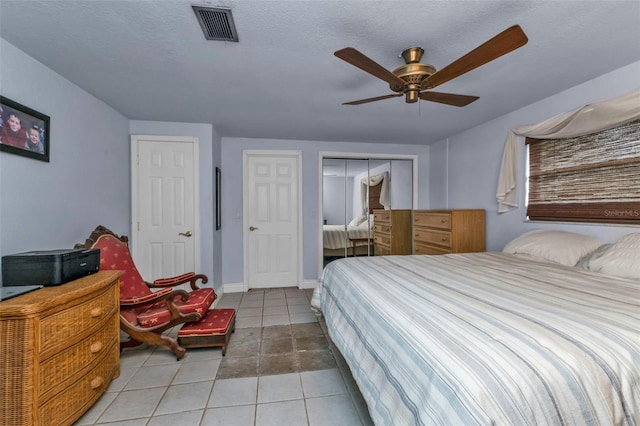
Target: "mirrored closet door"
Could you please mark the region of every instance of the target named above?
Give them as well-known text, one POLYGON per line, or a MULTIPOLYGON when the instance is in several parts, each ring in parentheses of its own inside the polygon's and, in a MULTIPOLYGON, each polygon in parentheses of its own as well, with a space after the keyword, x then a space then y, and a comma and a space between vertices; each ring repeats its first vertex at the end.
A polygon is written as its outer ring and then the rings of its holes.
POLYGON ((337 258, 356 256, 374 256, 373 232, 374 226, 373 209, 411 209, 413 205, 413 160, 407 160, 368 158, 324 158, 322 163, 323 171, 322 204, 323 218, 323 265, 337 258))

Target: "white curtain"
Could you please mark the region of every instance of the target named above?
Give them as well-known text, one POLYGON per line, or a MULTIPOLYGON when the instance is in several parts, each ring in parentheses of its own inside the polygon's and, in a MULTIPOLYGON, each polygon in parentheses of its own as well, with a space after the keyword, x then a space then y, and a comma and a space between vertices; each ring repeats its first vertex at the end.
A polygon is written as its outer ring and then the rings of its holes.
POLYGON ((386 210, 390 209, 389 184, 389 173, 386 171, 382 173, 368 178, 362 178, 361 183, 361 198, 362 214, 366 216, 369 212, 365 211, 365 206, 367 205, 366 200, 368 186, 375 186, 381 183, 382 184, 379 202, 383 205, 386 210))
POLYGON ((498 212, 502 213, 510 211, 518 207, 516 186, 517 182, 517 153, 519 137, 528 137, 544 139, 565 138, 575 137, 598 132, 612 128, 640 118, 640 89, 623 96, 586 105, 573 111, 556 116, 537 124, 522 126, 512 129, 507 138, 503 154, 497 190, 498 212))

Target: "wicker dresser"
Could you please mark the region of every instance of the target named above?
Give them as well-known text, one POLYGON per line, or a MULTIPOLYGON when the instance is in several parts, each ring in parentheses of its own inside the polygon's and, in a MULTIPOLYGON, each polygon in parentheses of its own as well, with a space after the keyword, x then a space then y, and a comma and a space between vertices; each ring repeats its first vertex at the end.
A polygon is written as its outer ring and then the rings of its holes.
POLYGON ((411 210, 373 210, 374 214, 374 251, 376 256, 389 255, 404 255, 411 254, 411 210))
POLYGON ((413 210, 413 254, 441 254, 485 251, 485 210, 413 210))
POLYGON ((119 376, 119 281, 120 271, 102 271, 57 287, 47 287, 0 303, 0 425, 70 425, 76 420, 103 394, 111 380, 119 376))

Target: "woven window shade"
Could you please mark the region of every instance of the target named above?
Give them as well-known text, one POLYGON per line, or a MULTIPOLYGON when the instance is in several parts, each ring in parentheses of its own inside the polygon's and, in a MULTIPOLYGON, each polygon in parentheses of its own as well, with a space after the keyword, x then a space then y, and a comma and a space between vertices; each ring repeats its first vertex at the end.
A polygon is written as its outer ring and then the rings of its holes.
POLYGON ((531 220, 551 220, 640 224, 640 119, 608 130, 574 138, 554 139, 526 139, 529 149, 529 189, 527 214, 531 220))

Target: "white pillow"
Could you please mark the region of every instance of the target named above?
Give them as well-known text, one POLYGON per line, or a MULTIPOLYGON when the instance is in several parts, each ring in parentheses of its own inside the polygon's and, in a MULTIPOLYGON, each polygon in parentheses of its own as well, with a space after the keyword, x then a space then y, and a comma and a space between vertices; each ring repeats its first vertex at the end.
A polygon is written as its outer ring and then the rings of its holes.
POLYGON ((366 216, 362 215, 361 215, 352 219, 351 222, 349 222, 348 226, 357 226, 361 224, 366 221, 366 216))
POLYGON ((599 241, 591 237, 566 231, 548 230, 534 230, 526 233, 508 243, 503 249, 503 253, 522 254, 544 259, 552 262, 570 266, 574 266, 582 257, 595 250, 602 244, 599 241))
POLYGON ((598 258, 591 260, 588 265, 588 269, 592 271, 605 273, 618 276, 631 278, 640 279, 640 233, 633 233, 623 237, 611 246, 603 255, 598 258))

